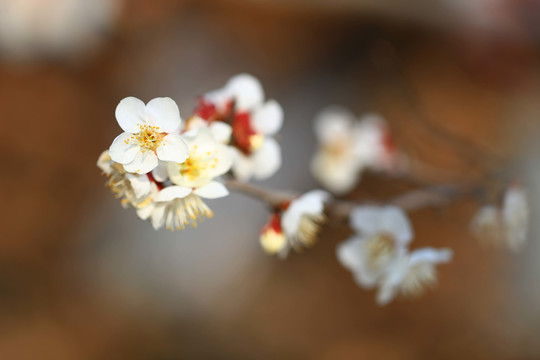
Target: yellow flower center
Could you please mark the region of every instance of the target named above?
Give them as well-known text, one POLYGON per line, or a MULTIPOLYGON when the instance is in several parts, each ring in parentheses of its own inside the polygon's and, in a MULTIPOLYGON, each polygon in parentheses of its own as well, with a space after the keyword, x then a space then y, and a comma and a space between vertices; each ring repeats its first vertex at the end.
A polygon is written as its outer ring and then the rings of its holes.
POLYGON ((209 171, 216 168, 219 162, 219 158, 217 156, 218 151, 217 149, 212 152, 210 150, 203 154, 195 153, 197 149, 197 145, 195 145, 188 158, 184 163, 180 164, 180 173, 183 177, 187 177, 189 180, 193 181, 200 178, 209 177, 208 174, 209 171))
POLYGON ((162 142, 164 135, 159 132, 159 126, 154 126, 137 124, 140 130, 138 134, 133 134, 126 142, 127 144, 131 140, 137 142, 140 147, 142 148, 142 152, 149 151, 155 152, 157 148, 162 142))
POLYGON ((391 234, 385 233, 380 233, 372 237, 367 240, 368 260, 368 264, 370 268, 375 269, 379 269, 385 265, 395 254, 396 247, 396 243, 395 239, 391 234))

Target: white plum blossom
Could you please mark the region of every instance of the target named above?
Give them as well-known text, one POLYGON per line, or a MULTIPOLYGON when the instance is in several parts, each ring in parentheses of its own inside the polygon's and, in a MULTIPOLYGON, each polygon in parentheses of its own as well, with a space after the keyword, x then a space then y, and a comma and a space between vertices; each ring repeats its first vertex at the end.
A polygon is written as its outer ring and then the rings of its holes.
MULTIPOLYGON (((235 177, 242 181, 247 181, 252 178, 259 179, 265 179, 273 175, 281 165, 281 150, 279 145, 273 137, 281 128, 283 120, 283 111, 280 105, 274 100, 264 101, 264 92, 260 83, 255 77, 247 74, 241 74, 231 78, 223 88, 206 94, 200 100, 199 105, 195 112, 197 118, 205 120, 211 127, 214 122, 225 122, 231 125, 230 141, 231 149, 234 155, 232 171, 235 177)), ((219 130, 224 135, 216 137, 226 139, 224 128, 219 130)))
POLYGON ((324 212, 324 207, 330 196, 327 192, 320 190, 313 190, 302 195, 284 204, 282 208, 272 214, 269 221, 263 228, 261 233, 260 242, 266 253, 271 254, 277 254, 283 258, 287 256, 291 248, 297 251, 301 251, 304 247, 311 247, 315 244, 317 236, 326 220, 324 212))
POLYGON ((336 106, 332 106, 320 111, 315 120, 315 133, 320 145, 311 162, 311 170, 314 177, 333 193, 342 194, 351 190, 359 180, 363 170, 368 168, 375 170, 390 170, 397 166, 398 156, 394 143, 384 119, 374 114, 369 114, 358 119, 346 109, 336 106))
POLYGON ((339 261, 352 272, 357 283, 361 286, 368 289, 375 286, 392 262, 407 252, 407 247, 413 237, 413 231, 410 223, 404 211, 400 208, 392 206, 381 207, 371 206, 362 206, 354 209, 350 215, 350 225, 358 233, 337 246, 337 254, 339 261))
POLYGON ((214 179, 229 171, 232 161, 227 147, 215 139, 207 128, 201 128, 183 134, 183 137, 187 143, 189 150, 189 156, 184 163, 167 162, 168 179, 174 184, 161 189, 157 194, 154 201, 138 211, 138 215, 143 219, 151 218, 152 224, 156 230, 165 225, 166 229, 175 230, 182 229, 189 225, 196 227, 198 222, 205 217, 212 217, 213 213, 200 198, 213 199, 220 198, 229 194, 227 188, 221 183, 214 179))
POLYGON ((394 206, 377 207, 373 206, 362 206, 354 209, 350 215, 350 225, 358 234, 338 245, 336 252, 340 263, 352 272, 358 285, 367 289, 378 287, 377 301, 380 306, 389 303, 399 292, 408 295, 420 295, 426 287, 436 283, 436 276, 435 265, 441 263, 450 261, 452 254, 451 250, 424 248, 409 252, 408 246, 413 237, 413 230, 404 210, 394 206))
POLYGON ((97 163, 98 167, 107 175, 108 179, 107 185, 115 195, 117 197, 122 199, 122 205, 125 207, 132 206, 136 208, 144 207, 152 201, 151 195, 153 191, 157 191, 156 184, 151 181, 146 174, 140 175, 126 172, 122 165, 114 162, 111 158, 108 151, 104 151, 100 156, 97 163))
POLYGON ((443 263, 447 263, 452 259, 453 253, 450 249, 421 248, 409 253, 400 255, 388 268, 382 278, 377 295, 377 303, 382 306, 387 304, 393 300, 397 294, 402 294, 408 297, 416 297, 422 295, 425 291, 427 287, 432 287, 437 284, 437 276, 436 265, 443 263))
POLYGON ((482 240, 495 244, 507 246, 511 250, 517 252, 523 249, 527 241, 529 224, 529 209, 527 193, 522 186, 514 185, 508 188, 503 197, 502 207, 498 207, 494 205, 488 205, 481 207, 471 222, 471 230, 473 234, 482 240))
POLYGON ((123 165, 127 172, 141 174, 146 174, 158 166, 159 160, 180 163, 184 162, 188 156, 188 149, 186 143, 178 133, 182 122, 178 107, 171 98, 155 98, 145 105, 140 99, 129 97, 122 100, 116 108, 116 119, 124 132, 115 139, 110 147, 109 152, 112 160, 123 165))

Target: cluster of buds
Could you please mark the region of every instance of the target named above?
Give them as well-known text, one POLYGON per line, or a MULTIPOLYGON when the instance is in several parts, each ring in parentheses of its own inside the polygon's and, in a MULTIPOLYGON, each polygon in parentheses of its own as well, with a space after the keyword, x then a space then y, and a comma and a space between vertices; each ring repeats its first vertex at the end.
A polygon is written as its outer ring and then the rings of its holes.
POLYGON ((377 304, 385 305, 392 301, 396 295, 402 294, 409 297, 419 296, 429 287, 437 283, 436 265, 450 261, 454 253, 449 249, 422 248, 410 252, 409 245, 414 236, 413 229, 405 212, 400 208, 393 206, 380 207, 370 206, 362 206, 354 209, 350 215, 350 226, 357 234, 337 246, 337 256, 342 265, 351 271, 358 285, 367 289, 378 287, 377 304))
POLYGON ((202 96, 192 116, 183 122, 177 105, 171 98, 156 98, 146 104, 137 98, 129 97, 122 100, 116 108, 116 119, 124 132, 116 137, 109 149, 101 154, 97 164, 108 178, 108 185, 116 196, 122 199, 123 206, 135 208, 139 217, 143 219, 150 219, 154 228, 166 227, 171 230, 178 230, 190 226, 197 226, 198 221, 214 215, 202 199, 214 199, 226 196, 229 192, 219 178, 230 171, 240 180, 245 181, 252 177, 262 179, 273 175, 281 165, 280 145, 271 137, 280 129, 284 114, 278 103, 272 100, 265 103, 263 90, 258 80, 249 75, 243 74, 232 78, 224 88, 202 96))

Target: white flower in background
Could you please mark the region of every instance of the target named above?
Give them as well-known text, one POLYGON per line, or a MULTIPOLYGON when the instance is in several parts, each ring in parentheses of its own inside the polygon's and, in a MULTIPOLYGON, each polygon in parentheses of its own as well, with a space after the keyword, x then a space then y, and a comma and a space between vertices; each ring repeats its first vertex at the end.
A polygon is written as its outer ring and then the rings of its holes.
POLYGON ((410 253, 400 255, 395 261, 391 263, 387 270, 382 277, 377 295, 377 303, 382 306, 387 304, 393 300, 397 294, 402 294, 408 297, 416 297, 422 295, 428 287, 434 287, 437 283, 437 278, 436 265, 449 262, 452 258, 453 254, 450 249, 421 248, 410 253))
POLYGON ((162 161, 184 162, 188 156, 188 149, 183 139, 178 133, 182 122, 178 108, 175 102, 169 98, 155 98, 145 105, 140 99, 129 97, 122 100, 116 108, 116 119, 124 132, 115 139, 110 147, 109 152, 113 161, 124 165, 125 170, 131 173, 144 174, 150 172, 158 166, 158 159, 162 161))
POLYGON ((311 170, 314 177, 333 193, 342 194, 351 190, 359 180, 363 170, 367 168, 378 170, 389 170, 396 166, 397 152, 388 128, 385 122, 380 116, 371 114, 366 115, 359 120, 346 109, 336 106, 331 106, 320 112, 315 119, 315 133, 320 145, 311 162, 311 170))
POLYGON ((163 226, 170 230, 179 230, 189 226, 197 227, 197 222, 207 217, 212 217, 213 213, 200 198, 214 199, 223 197, 229 194, 225 186, 214 179, 229 171, 232 161, 227 147, 215 139, 208 128, 201 128, 183 134, 183 138, 186 140, 189 150, 189 157, 184 163, 167 162, 168 177, 174 185, 165 187, 155 196, 155 200, 137 212, 142 219, 151 218, 152 225, 156 230, 163 226))
POLYGON ((525 245, 527 241, 529 222, 529 208, 526 191, 520 186, 515 185, 508 188, 504 195, 503 199, 502 208, 491 205, 485 206, 480 209, 471 222, 471 232, 480 239, 495 244, 508 246, 513 251, 520 251, 525 245))
POLYGON ((407 247, 413 237, 413 231, 406 214, 401 208, 390 206, 383 207, 367 206, 354 208, 350 215, 351 226, 358 234, 337 246, 337 256, 342 265, 352 272, 357 283, 364 288, 371 288, 376 285, 388 268, 394 261, 407 252, 407 247))
POLYGON ((509 188, 506 192, 503 200, 502 217, 506 232, 507 243, 511 250, 518 251, 522 249, 527 242, 529 222, 529 208, 526 191, 521 187, 516 185, 509 188))
POLYGON ((283 258, 287 256, 291 248, 300 251, 305 247, 311 247, 315 244, 317 236, 326 220, 324 213, 324 204, 329 198, 329 194, 320 190, 313 190, 298 197, 283 205, 283 208, 273 213, 268 222, 263 228, 260 238, 260 243, 267 254, 277 254, 283 258))
POLYGON ((111 158, 108 151, 104 151, 100 156, 97 163, 98 167, 108 176, 108 180, 107 184, 116 197, 121 198, 123 207, 131 206, 138 208, 145 207, 148 203, 152 201, 151 195, 157 191, 157 185, 148 178, 147 174, 142 175, 127 173, 124 169, 121 164, 115 163, 111 158))
POLYGON ((206 121, 210 124, 217 122, 227 122, 231 124, 232 134, 230 141, 234 155, 232 168, 234 176, 242 181, 247 181, 252 178, 259 179, 265 179, 273 175, 281 165, 281 150, 279 144, 272 138, 281 128, 283 120, 283 111, 280 105, 274 100, 264 101, 264 92, 260 83, 255 77, 247 74, 240 74, 230 79, 224 88, 206 94, 202 98, 195 112, 197 117, 206 121))
POLYGON ((111 28, 118 12, 119 0, 46 0, 1 0, 0 5, 0 52, 9 57, 29 59, 41 56, 73 56, 90 48, 105 37, 107 28, 111 28))
POLYGON ((232 129, 230 125, 226 123, 221 121, 217 121, 209 122, 195 115, 189 118, 186 122, 186 126, 184 131, 191 131, 196 130, 203 127, 207 127, 210 131, 216 140, 224 144, 229 144, 231 140, 232 133, 232 129))

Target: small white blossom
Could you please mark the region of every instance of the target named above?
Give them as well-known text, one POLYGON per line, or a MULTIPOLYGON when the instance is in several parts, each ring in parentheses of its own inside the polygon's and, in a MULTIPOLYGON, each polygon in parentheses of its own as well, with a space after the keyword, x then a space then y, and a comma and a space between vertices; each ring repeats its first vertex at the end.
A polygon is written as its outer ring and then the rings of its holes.
MULTIPOLYGON (((264 92, 260 83, 255 77, 247 74, 240 74, 230 79, 224 88, 206 94, 201 100, 196 112, 197 117, 206 121, 211 125, 216 122, 226 122, 231 124, 232 131, 229 135, 231 147, 233 154, 233 175, 241 181, 247 181, 252 178, 259 179, 265 179, 273 175, 281 165, 281 150, 279 144, 272 138, 281 128, 283 120, 283 111, 280 105, 274 100, 264 101, 264 92)), ((218 138, 226 139, 226 128, 218 130, 224 135, 218 138)))
POLYGON ((145 105, 140 99, 129 97, 122 100, 116 108, 116 118, 120 126, 125 132, 119 135, 113 142, 109 150, 111 158, 116 162, 124 165, 127 172, 141 174, 147 173, 158 167, 158 159, 162 161, 170 161, 181 163, 185 161, 188 155, 188 148, 184 141, 178 133, 181 123, 179 110, 175 102, 169 98, 155 98, 145 105))
POLYGON ((325 109, 319 113, 315 120, 315 133, 320 144, 319 148, 311 161, 311 170, 314 176, 327 188, 334 193, 341 194, 350 191, 359 180, 363 170, 367 168, 378 170, 388 170, 396 166, 397 153, 392 139, 386 124, 380 116, 372 114, 366 115, 359 120, 346 109, 337 106, 333 106, 325 109))
POLYGON ((407 247, 413 237, 412 227, 404 211, 400 208, 392 206, 382 207, 365 206, 355 208, 350 215, 351 226, 358 234, 337 246, 337 256, 339 261, 354 274, 355 279, 360 286, 367 288, 371 288, 377 284, 381 277, 387 270, 388 266, 400 256, 407 252, 407 247))
POLYGON ((309 247, 313 246, 322 225, 326 222, 326 218, 324 214, 324 204, 329 198, 329 194, 321 190, 314 190, 304 194, 297 198, 291 201, 287 208, 282 212, 281 224, 288 241, 288 247, 291 247, 298 251, 303 247, 309 247))
POLYGON ((148 203, 146 207, 138 210, 138 215, 143 219, 150 218, 154 228, 158 229, 164 226, 170 230, 178 230, 183 229, 187 226, 197 227, 197 222, 202 220, 206 217, 212 217, 213 213, 201 198, 214 199, 223 197, 229 194, 225 186, 214 179, 230 170, 232 163, 230 155, 227 147, 215 139, 208 128, 201 128, 182 134, 189 148, 189 156, 185 162, 181 163, 167 162, 167 177, 174 185, 166 186, 156 194, 154 201, 148 203))
POLYGON ((501 209, 493 205, 488 205, 480 208, 471 223, 471 230, 473 234, 482 240, 500 245, 505 245, 513 251, 520 251, 526 244, 528 235, 529 219, 529 208, 526 191, 520 186, 515 185, 508 188, 504 195, 501 209))
POLYGON ((273 213, 267 223, 263 228, 261 232, 259 240, 262 247, 265 252, 270 255, 279 254, 283 253, 287 247, 287 238, 284 233, 282 228, 281 221, 281 217, 279 213, 273 213))
POLYGON ((397 294, 402 294, 408 297, 416 297, 422 295, 425 291, 427 287, 432 287, 437 284, 437 278, 436 265, 449 262, 452 258, 453 254, 450 249, 421 248, 410 253, 400 255, 394 262, 392 262, 383 276, 380 285, 377 295, 377 303, 382 306, 387 304, 393 300, 397 294))
POLYGON ((131 206, 138 208, 144 207, 151 202, 151 195, 152 191, 157 190, 155 183, 151 182, 146 174, 141 175, 129 173, 119 164, 112 161, 108 151, 104 151, 100 156, 97 163, 98 167, 108 176, 108 180, 107 184, 116 197, 121 198, 123 207, 131 206))

